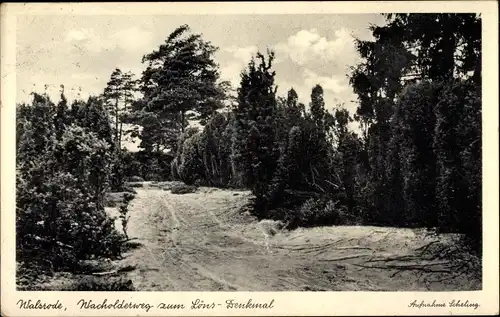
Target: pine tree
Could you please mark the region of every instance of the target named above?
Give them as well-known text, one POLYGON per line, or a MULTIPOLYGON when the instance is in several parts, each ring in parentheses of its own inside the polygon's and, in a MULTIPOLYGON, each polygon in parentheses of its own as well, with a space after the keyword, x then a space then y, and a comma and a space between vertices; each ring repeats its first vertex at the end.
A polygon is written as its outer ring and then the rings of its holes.
POLYGON ((267 60, 261 53, 257 53, 258 65, 252 57, 247 69, 241 74, 241 82, 238 92, 238 105, 233 111, 235 116, 232 153, 232 160, 237 174, 241 174, 243 184, 251 188, 254 193, 261 202, 268 200, 267 194, 269 185, 276 169, 279 149, 276 143, 276 127, 275 116, 277 108, 276 99, 276 88, 274 84, 275 71, 271 71, 272 63, 274 59, 274 52, 268 52, 267 60))
POLYGON ((61 99, 57 106, 55 118, 55 129, 57 138, 60 139, 66 128, 70 123, 69 112, 69 108, 67 102, 67 100, 64 94, 64 87, 65 86, 61 85, 62 90, 61 93, 61 99))
POLYGON ((321 129, 325 129, 324 125, 325 117, 325 104, 323 96, 323 88, 319 85, 317 85, 312 89, 311 96, 310 111, 311 117, 315 124, 321 129))
POLYGON ((399 148, 401 161, 400 163, 401 171, 404 175, 403 190, 405 204, 408 215, 408 222, 421 226, 435 227, 437 223, 436 202, 435 203, 436 159, 433 145, 436 120, 434 107, 437 102, 436 97, 439 91, 439 85, 428 82, 424 82, 407 86, 397 104, 397 110, 399 127, 398 131, 400 138, 399 148))
POLYGON ((124 122, 130 115, 131 106, 134 101, 134 93, 137 89, 136 86, 136 82, 133 78, 133 74, 129 72, 124 73, 118 68, 113 71, 102 96, 108 111, 113 118, 114 126, 114 142, 116 149, 120 150, 123 136, 123 126, 124 122))
POLYGON ((212 186, 226 187, 229 183, 230 175, 231 172, 229 159, 230 149, 225 142, 224 137, 225 139, 224 133, 229 122, 225 114, 217 113, 209 120, 200 137, 199 150, 202 156, 202 163, 203 161, 205 183, 212 186))
POLYGON ((333 117, 325 108, 325 104, 323 94, 323 90, 320 85, 316 85, 312 90, 309 111, 306 115, 306 119, 308 128, 302 130, 308 134, 306 146, 307 150, 304 154, 306 155, 309 162, 308 166, 304 172, 307 176, 307 181, 313 190, 323 192, 328 192, 330 186, 327 181, 330 174, 330 163, 332 156, 332 151, 331 140, 332 142, 331 130, 333 123, 333 117))
POLYGON ((144 147, 152 146, 158 148, 165 145, 172 150, 177 142, 170 137, 172 131, 178 134, 184 131, 188 124, 188 119, 195 119, 204 120, 211 116, 217 108, 221 107, 221 101, 224 97, 224 85, 217 82, 219 78, 218 67, 212 56, 218 49, 209 42, 203 40, 200 34, 189 34, 190 29, 186 24, 179 27, 169 35, 164 44, 160 45, 158 49, 144 56, 142 60, 147 66, 140 80, 143 97, 142 101, 136 104, 136 111, 139 124, 143 126, 143 132, 140 140, 146 144, 144 147), (154 133, 163 135, 157 140, 144 140, 154 133))
POLYGON ((481 174, 481 109, 480 88, 475 85, 473 81, 465 81, 456 80, 444 83, 443 89, 439 95, 435 110, 436 120, 434 143, 438 174, 436 192, 439 209, 438 219, 440 228, 444 231, 457 231, 465 233, 474 240, 475 246, 480 252, 481 240, 481 174))
POLYGON ((448 80, 454 77, 469 76, 476 84, 481 83, 476 79, 480 79, 481 39, 481 20, 479 15, 469 13, 465 14, 449 13, 436 13, 432 14, 385 14, 386 19, 389 23, 385 26, 374 28, 374 32, 396 35, 405 46, 407 50, 412 50, 414 64, 411 71, 420 77, 437 80, 448 80), (468 72, 473 72, 472 77, 468 72))
POLYGON ((349 131, 348 124, 353 121, 348 111, 342 107, 335 110, 335 126, 334 131, 337 141, 337 154, 339 157, 337 169, 339 170, 344 192, 347 199, 347 207, 348 211, 352 216, 355 212, 356 204, 356 198, 359 198, 357 191, 359 190, 356 178, 358 164, 359 162, 360 141, 355 134, 349 131))

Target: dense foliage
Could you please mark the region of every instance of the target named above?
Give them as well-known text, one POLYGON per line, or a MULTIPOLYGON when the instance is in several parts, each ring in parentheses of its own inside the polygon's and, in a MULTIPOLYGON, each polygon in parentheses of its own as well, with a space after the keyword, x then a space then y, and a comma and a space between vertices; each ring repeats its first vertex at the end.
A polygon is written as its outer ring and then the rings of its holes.
POLYGON ((104 256, 109 257, 119 255, 119 244, 123 237, 115 229, 113 220, 104 212, 104 196, 109 184, 109 178, 112 165, 111 148, 111 141, 112 132, 109 119, 101 101, 92 97, 86 102, 75 102, 69 110, 64 97, 56 107, 46 95, 34 94, 33 104, 22 104, 17 107, 17 167, 16 184, 17 188, 16 237, 18 262, 35 261, 54 270, 72 268, 80 260, 104 256))
POLYGON ((357 47, 363 61, 352 69, 351 83, 359 98, 359 105, 356 115, 363 129, 363 143, 362 156, 366 158, 367 175, 363 192, 365 218, 380 224, 437 227, 442 230, 465 232, 477 246, 481 246, 481 135, 481 22, 479 16, 472 14, 386 14, 388 24, 371 28, 376 41, 357 41, 357 47))

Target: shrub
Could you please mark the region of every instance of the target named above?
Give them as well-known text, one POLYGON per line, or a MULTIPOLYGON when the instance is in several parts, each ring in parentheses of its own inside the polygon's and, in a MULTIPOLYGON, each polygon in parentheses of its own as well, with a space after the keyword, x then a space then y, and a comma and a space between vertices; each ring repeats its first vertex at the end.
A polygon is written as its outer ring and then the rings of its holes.
POLYGON ((113 155, 113 160, 110 175, 110 190, 115 191, 122 191, 124 186, 124 163, 123 156, 122 152, 120 152, 116 151, 113 155))
POLYGON ((472 82, 462 81, 446 82, 443 89, 438 97, 438 101, 434 108, 436 115, 436 121, 434 141, 434 149, 437 160, 437 172, 436 193, 438 221, 438 226, 442 232, 461 232, 466 234, 478 252, 481 252, 482 240, 482 191, 481 148, 482 144, 481 133, 481 99, 480 88, 475 86, 472 82))
POLYGON ((82 121, 82 126, 73 125, 64 127, 59 135, 55 135, 50 125, 53 118, 49 117, 51 104, 47 97, 36 96, 32 111, 23 118, 25 124, 18 131, 17 163, 16 228, 17 261, 36 261, 54 270, 70 268, 78 261, 102 256, 111 257, 119 255, 119 244, 123 237, 116 231, 113 220, 105 212, 105 194, 108 187, 112 161, 110 155, 110 145, 104 140, 106 131, 104 120, 97 120, 99 105, 95 99, 88 99, 93 103, 89 109, 96 120, 82 121), (98 121, 101 125, 91 125, 98 121))
POLYGON ((176 184, 171 187, 171 192, 174 194, 183 194, 192 193, 196 192, 197 188, 198 187, 194 186, 183 184, 176 184))
POLYGON ((201 133, 196 129, 187 129, 185 133, 180 136, 177 154, 171 164, 171 174, 173 179, 181 180, 187 184, 203 185, 221 187, 226 187, 230 184, 231 176, 230 145, 230 135, 227 130, 229 121, 224 114, 217 113, 209 120, 201 133))
POLYGON ((134 199, 135 195, 130 193, 125 193, 123 196, 123 200, 119 208, 120 217, 122 225, 122 228, 126 238, 128 239, 127 227, 130 216, 128 215, 129 209, 128 211, 129 203, 134 199))
POLYGON ((231 176, 230 151, 230 145, 228 142, 228 136, 225 132, 229 122, 225 115, 217 113, 210 119, 201 134, 197 145, 201 158, 203 170, 203 179, 200 179, 199 182, 210 186, 223 187, 227 187, 231 176))
POLYGON ((129 182, 144 182, 144 180, 141 176, 133 175, 135 176, 130 176, 129 178, 129 182))
POLYGON ((105 201, 104 206, 114 208, 112 207, 117 207, 120 202, 122 201, 123 197, 123 192, 118 192, 120 193, 107 193, 105 197, 105 201))
POLYGON ((329 199, 315 198, 310 198, 299 208, 292 212, 292 215, 286 215, 286 218, 292 218, 291 223, 294 226, 310 227, 315 226, 340 225, 349 223, 349 218, 347 215, 345 206, 341 205, 338 201, 334 201, 329 199))
POLYGON ((171 174, 170 165, 173 158, 171 154, 160 152, 149 152, 147 151, 131 152, 124 151, 122 155, 123 160, 122 164, 123 166, 123 176, 129 181, 137 182, 150 181, 163 181, 171 179, 171 174))
POLYGON ((181 180, 190 185, 194 184, 196 180, 205 179, 203 168, 202 158, 198 150, 198 145, 200 141, 200 134, 195 134, 185 140, 182 146, 182 152, 179 163, 178 168, 178 174, 181 180))

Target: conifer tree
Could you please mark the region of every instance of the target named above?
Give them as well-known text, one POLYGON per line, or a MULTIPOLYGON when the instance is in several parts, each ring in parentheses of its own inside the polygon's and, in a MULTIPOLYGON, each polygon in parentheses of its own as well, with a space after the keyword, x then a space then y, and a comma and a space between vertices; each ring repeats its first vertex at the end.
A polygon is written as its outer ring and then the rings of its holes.
POLYGON ((61 85, 62 90, 61 93, 61 99, 57 105, 56 113, 55 118, 55 129, 57 138, 60 139, 65 130, 66 126, 70 124, 69 112, 69 108, 67 102, 67 100, 64 94, 64 87, 65 86, 61 85))
POLYGON ((165 41, 158 49, 144 56, 142 60, 147 66, 140 80, 140 89, 143 94, 142 100, 136 104, 136 116, 139 124, 143 126, 141 138, 145 148, 151 147, 158 149, 164 145, 172 150, 178 142, 170 136, 177 136, 187 128, 189 119, 198 119, 204 121, 217 109, 221 107, 221 101, 224 97, 224 85, 218 82, 219 78, 218 67, 213 58, 217 48, 207 41, 203 40, 200 34, 189 34, 190 30, 189 26, 183 25, 172 32, 165 41), (155 140, 146 140, 153 134, 161 135, 155 140))
POLYGON ((319 85, 317 85, 312 89, 311 96, 310 111, 311 117, 314 122, 318 127, 318 128, 323 129, 325 118, 325 104, 323 96, 323 88, 319 85))
POLYGON ((330 162, 332 157, 331 136, 331 130, 333 123, 333 117, 325 108, 325 104, 323 94, 323 89, 319 84, 312 88, 309 110, 306 117, 309 126, 308 130, 307 155, 309 165, 305 172, 308 176, 308 182, 313 189, 322 192, 327 192, 329 187, 327 179, 331 172, 330 168, 331 166, 330 162))
POLYGON ((436 192, 438 204, 438 221, 441 229, 445 231, 458 231, 466 233, 473 241, 478 251, 480 251, 481 241, 481 195, 482 191, 481 186, 482 173, 481 168, 481 109, 480 88, 475 85, 473 81, 462 81, 456 80, 451 82, 446 82, 441 93, 439 94, 435 109, 436 119, 434 142, 435 153, 437 158, 437 168, 438 174, 436 188, 436 192))
POLYGON ((102 95, 107 109, 113 119, 114 127, 114 142, 116 149, 120 150, 123 136, 123 125, 130 115, 131 106, 134 101, 134 93, 137 89, 136 86, 136 82, 133 78, 133 74, 130 72, 123 73, 118 67, 112 73, 102 95))
POLYGON ((344 192, 347 199, 347 208, 350 214, 354 214, 356 205, 356 198, 359 198, 357 192, 359 190, 356 177, 359 160, 360 142, 356 135, 348 129, 348 124, 353 120, 347 110, 343 108, 338 108, 335 112, 335 134, 337 141, 337 154, 339 157, 338 168, 342 182, 344 192))
POLYGON ((277 107, 276 100, 276 88, 274 84, 275 72, 271 70, 275 52, 270 51, 267 58, 259 52, 256 57, 259 62, 258 65, 253 57, 248 66, 241 76, 241 82, 238 92, 238 104, 233 111, 235 117, 233 138, 232 159, 237 173, 241 173, 243 184, 250 187, 259 200, 265 201, 267 198, 268 188, 276 168, 279 151, 276 141, 276 127, 275 116, 277 107))
POLYGON ((294 127, 292 126, 297 126, 300 122, 301 117, 303 117, 305 110, 305 106, 298 101, 298 96, 296 91, 292 88, 287 92, 286 105, 286 122, 289 126, 294 127))
MULTIPOLYGON (((400 138, 399 146, 400 154, 400 165, 404 180, 402 185, 405 205, 408 215, 407 222, 415 225, 433 227, 437 224, 435 195, 436 161, 433 144, 436 119, 434 108, 437 102, 436 96, 439 92, 439 86, 428 82, 424 82, 417 84, 412 84, 406 87, 396 106, 398 110, 398 131, 400 138)), ((396 167, 391 165, 391 169, 396 167)))

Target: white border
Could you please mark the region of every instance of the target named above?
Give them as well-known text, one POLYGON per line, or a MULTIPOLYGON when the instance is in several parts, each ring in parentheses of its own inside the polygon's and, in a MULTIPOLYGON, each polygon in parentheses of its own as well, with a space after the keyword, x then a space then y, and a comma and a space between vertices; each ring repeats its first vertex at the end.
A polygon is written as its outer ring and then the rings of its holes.
POLYGON ((399 315, 498 314, 499 275, 498 248, 499 235, 498 222, 498 9, 496 1, 465 1, 359 2, 302 2, 176 3, 142 3, 2 4, 1 9, 1 208, 1 278, 1 304, 2 316, 58 316, 56 311, 20 310, 15 304, 20 298, 53 302, 55 297, 67 305, 68 311, 59 312, 59 316, 131 316, 144 315, 157 316, 170 314, 180 316, 295 315, 399 315), (483 224, 484 231, 483 290, 472 292, 276 292, 272 293, 254 292, 115 292, 15 292, 15 143, 16 39, 16 15, 155 15, 176 14, 180 15, 215 14, 272 14, 383 13, 387 12, 476 12, 482 14, 483 38, 483 224), (182 302, 187 305, 197 297, 207 302, 224 300, 230 298, 244 300, 251 298, 256 301, 275 300, 274 310, 235 310, 216 309, 209 311, 162 311, 155 309, 146 314, 140 311, 79 311, 75 303, 81 298, 100 300, 106 298, 113 303, 115 299, 153 302, 182 302), (435 299, 449 301, 453 299, 480 303, 478 310, 470 308, 452 309, 427 308, 417 309, 407 307, 412 300, 431 301, 435 299))

